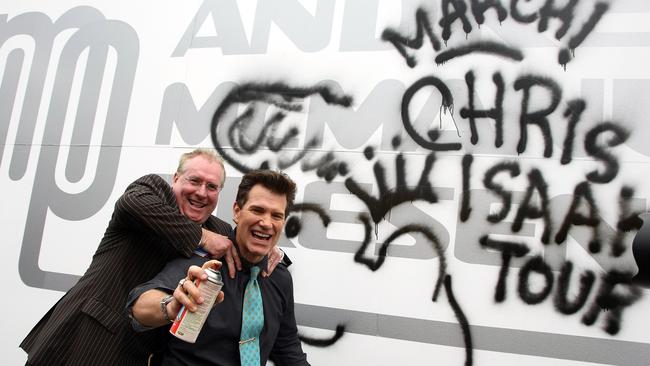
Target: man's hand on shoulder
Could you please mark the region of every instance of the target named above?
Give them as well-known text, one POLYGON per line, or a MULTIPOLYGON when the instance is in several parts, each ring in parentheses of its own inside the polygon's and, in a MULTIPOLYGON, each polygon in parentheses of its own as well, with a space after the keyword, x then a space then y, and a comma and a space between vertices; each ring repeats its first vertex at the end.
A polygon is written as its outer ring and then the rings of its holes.
POLYGON ((267 270, 262 271, 262 276, 267 277, 272 273, 279 263, 281 263, 285 255, 285 254, 276 244, 268 254, 268 266, 267 270))
POLYGON ((234 245, 227 237, 202 228, 202 237, 200 247, 210 254, 211 257, 217 259, 224 258, 228 265, 228 270, 230 278, 234 278, 236 271, 242 270, 241 261, 234 245))

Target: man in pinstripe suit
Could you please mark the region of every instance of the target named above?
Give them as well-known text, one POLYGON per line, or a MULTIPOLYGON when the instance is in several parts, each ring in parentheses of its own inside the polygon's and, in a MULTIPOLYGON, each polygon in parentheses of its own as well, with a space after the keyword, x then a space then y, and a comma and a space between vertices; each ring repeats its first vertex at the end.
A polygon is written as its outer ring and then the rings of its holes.
MULTIPOLYGON (((230 268, 241 269, 239 257, 227 236, 231 230, 231 225, 211 215, 217 204, 219 193, 225 181, 225 171, 222 159, 211 150, 198 149, 182 155, 171 186, 158 175, 147 175, 130 184, 123 195, 117 200, 111 220, 88 269, 75 286, 58 301, 34 327, 20 345, 28 354, 27 365, 126 365, 145 364, 150 351, 155 348, 162 333, 156 330, 136 335, 131 328, 129 316, 123 308, 130 289, 154 277, 169 260, 182 256, 189 257, 199 246, 214 258, 225 256, 230 268)), ((269 273, 282 258, 276 246, 274 258, 269 267, 269 273)), ((228 274, 234 278, 234 269, 228 274)))

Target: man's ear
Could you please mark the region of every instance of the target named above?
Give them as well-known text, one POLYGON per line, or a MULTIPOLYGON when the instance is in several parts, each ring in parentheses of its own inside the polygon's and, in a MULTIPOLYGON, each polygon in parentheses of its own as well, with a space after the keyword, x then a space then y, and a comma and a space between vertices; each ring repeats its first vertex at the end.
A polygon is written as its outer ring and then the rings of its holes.
POLYGON ((238 223, 239 215, 241 210, 236 201, 233 205, 233 220, 235 223, 236 224, 238 223))
POLYGON ((180 177, 179 173, 177 172, 175 172, 172 178, 172 183, 176 183, 180 177))

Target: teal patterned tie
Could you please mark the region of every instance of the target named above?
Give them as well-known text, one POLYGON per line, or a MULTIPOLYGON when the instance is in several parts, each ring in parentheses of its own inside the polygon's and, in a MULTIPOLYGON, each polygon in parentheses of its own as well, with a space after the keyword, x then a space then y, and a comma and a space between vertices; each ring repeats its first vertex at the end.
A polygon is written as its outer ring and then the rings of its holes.
POLYGON ((260 271, 260 267, 254 266, 251 269, 251 277, 246 287, 244 297, 242 316, 242 325, 239 346, 241 366, 260 366, 260 347, 259 338, 264 324, 263 303, 257 277, 260 271))

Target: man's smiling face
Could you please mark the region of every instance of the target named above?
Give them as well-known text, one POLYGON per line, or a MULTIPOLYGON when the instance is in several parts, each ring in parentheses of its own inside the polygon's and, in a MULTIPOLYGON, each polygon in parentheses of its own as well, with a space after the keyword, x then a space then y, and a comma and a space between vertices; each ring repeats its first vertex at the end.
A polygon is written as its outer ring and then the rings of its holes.
POLYGON ((198 223, 204 223, 215 209, 218 201, 218 196, 221 189, 224 173, 222 167, 218 162, 210 160, 203 156, 199 155, 185 161, 183 172, 174 174, 172 186, 181 214, 198 223))
POLYGON ((285 221, 285 212, 287 205, 287 199, 285 195, 272 192, 261 184, 257 184, 248 192, 248 197, 242 208, 235 202, 233 209, 233 216, 237 226, 236 238, 240 251, 241 255, 251 263, 256 263, 263 259, 277 243, 283 228, 285 221))

